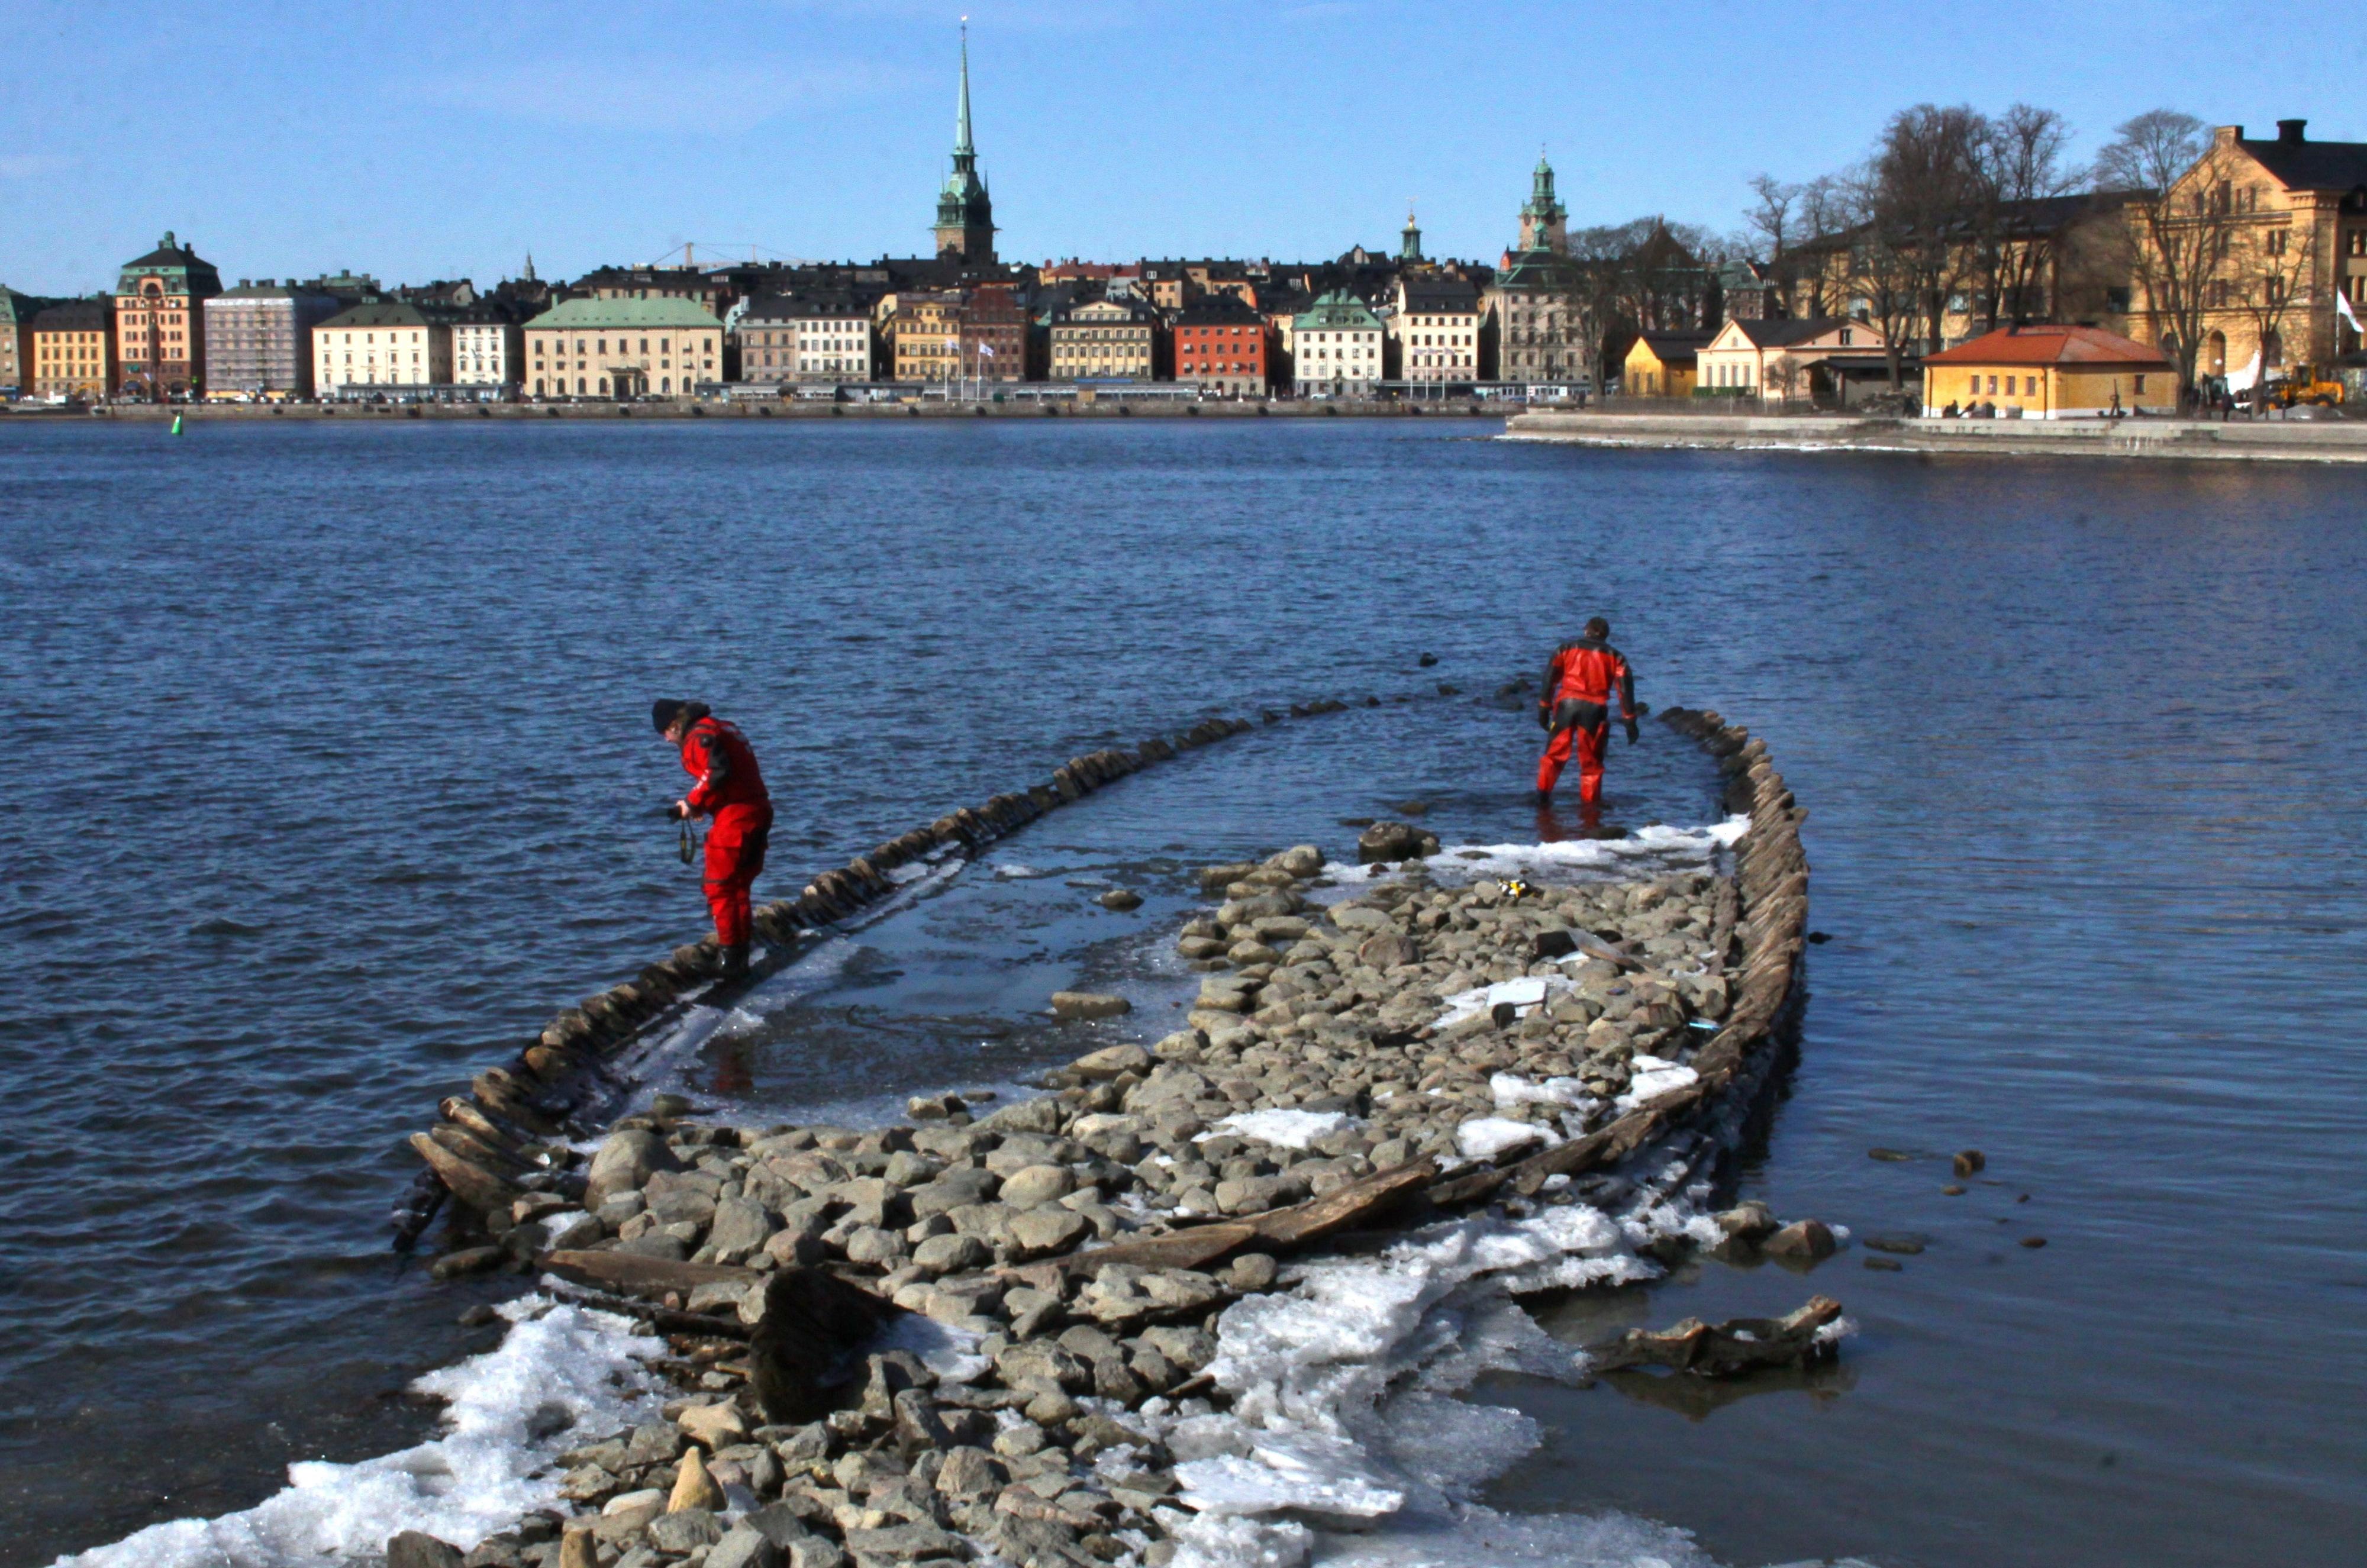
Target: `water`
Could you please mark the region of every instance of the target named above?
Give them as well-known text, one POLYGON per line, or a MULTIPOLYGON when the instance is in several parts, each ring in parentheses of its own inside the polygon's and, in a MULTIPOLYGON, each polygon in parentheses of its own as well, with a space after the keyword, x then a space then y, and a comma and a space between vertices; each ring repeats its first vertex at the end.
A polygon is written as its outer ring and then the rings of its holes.
MULTIPOLYGON (((275 1491, 290 1459, 383 1454, 427 1430, 404 1381, 490 1342, 454 1314, 514 1283, 435 1288, 385 1255, 382 1213, 432 1102, 563 1006, 696 931, 701 910, 652 807, 676 783, 642 716, 656 694, 702 694, 755 737, 782 809, 770 887, 1099 744, 1318 693, 1464 694, 1274 728, 1127 781, 815 962, 806 993, 686 1072, 699 1093, 752 1106, 876 1111, 908 1091, 1014 1079, 1078 1043, 1035 1011, 1071 979, 1155 992, 1187 863, 1307 839, 1344 850, 1355 818, 1417 799, 1449 840, 1532 837, 1527 716, 1474 702, 1602 608, 1651 700, 1717 706, 1765 734, 1811 815, 1815 948, 1800 1062, 1740 1182, 1784 1210, 1930 1241, 1894 1275, 1847 1253, 1809 1278, 1714 1266, 1645 1292, 1545 1307, 1557 1334, 1843 1299, 1863 1329, 1838 1371, 1708 1404, 1665 1384, 1487 1386, 1551 1434, 1489 1497, 1503 1510, 1614 1507, 1686 1528, 1731 1563, 1856 1552, 1886 1564, 2340 1562, 2367 1526, 2361 1132, 2362 888, 2347 739, 2362 727, 2357 479, 2336 471, 1568 450, 1470 440, 1483 422, 200 426, 176 442, 153 428, 0 423, 0 705, 21 741, 0 761, 0 1061, 15 1108, 0 1169, 0 1562, 36 1563, 160 1519, 243 1506, 275 1491), (1988 1152, 1988 1179, 1949 1199, 1943 1161, 1871 1162, 1872 1146, 1988 1152), (1113 882, 1150 896, 1131 917, 1090 903, 1113 882)), ((1700 760, 1655 728, 1613 758, 1614 825, 1712 816, 1700 760)))

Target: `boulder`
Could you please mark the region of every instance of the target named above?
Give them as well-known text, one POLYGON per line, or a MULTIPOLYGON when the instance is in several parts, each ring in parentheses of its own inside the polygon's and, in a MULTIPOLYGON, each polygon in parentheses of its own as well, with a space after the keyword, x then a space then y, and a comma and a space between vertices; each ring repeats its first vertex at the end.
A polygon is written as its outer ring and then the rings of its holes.
POLYGON ((1440 843, 1436 836, 1405 823, 1383 820, 1373 823, 1360 834, 1357 846, 1359 863, 1394 862, 1423 857, 1438 852, 1440 843))
POLYGON ((1139 1044, 1121 1043, 1090 1053, 1072 1063, 1070 1070, 1089 1078, 1099 1079, 1114 1078, 1127 1072, 1148 1073, 1154 1064, 1150 1053, 1139 1044))
POLYGON ((1143 902, 1141 895, 1129 889, 1119 888, 1111 890, 1100 896, 1098 901, 1104 908, 1119 912, 1128 912, 1139 908, 1143 902))
POLYGON ((1065 1197, 1076 1188, 1075 1176, 1065 1165, 1036 1163, 1005 1178, 999 1196, 1002 1202, 1015 1209, 1032 1209, 1065 1197))
POLYGON ((854 1284, 819 1269, 790 1267, 776 1271, 765 1288, 764 1313, 750 1339, 751 1383, 769 1422, 792 1426, 818 1420, 835 1407, 838 1395, 864 1371, 863 1350, 888 1323, 902 1314, 900 1308, 854 1284))
POLYGON ((643 1187, 651 1175, 659 1171, 678 1171, 682 1165, 660 1135, 645 1129, 628 1129, 612 1134, 596 1152, 587 1173, 585 1205, 595 1210, 611 1196, 643 1187))
POLYGON ((1421 947, 1412 938, 1393 932, 1377 932, 1364 941, 1357 949, 1357 960, 1377 971, 1386 971, 1396 966, 1420 964, 1422 960, 1421 947))
POLYGON ((724 1535, 706 1557, 706 1568, 780 1568, 784 1561, 782 1547, 748 1521, 743 1521, 724 1535))
MULTIPOLYGON (((666 1510, 670 1515, 692 1511, 712 1514, 725 1507, 724 1493, 708 1469, 701 1450, 695 1446, 685 1452, 679 1463, 675 1479, 667 1499, 666 1510)), ((715 1537, 711 1535, 706 1538, 710 1542, 715 1537)))
POLYGON ((457 1547, 420 1531, 405 1530, 392 1537, 386 1542, 385 1558, 387 1568, 462 1568, 465 1554, 457 1547))
POLYGON ((1831 1258, 1837 1249, 1837 1240, 1829 1226, 1814 1218, 1791 1223, 1774 1232, 1762 1245, 1762 1250, 1772 1258, 1811 1263, 1831 1258))
POLYGON ((1051 1011, 1055 1017, 1065 1020, 1091 1020, 1122 1015, 1131 1011, 1131 1003, 1125 998, 1110 994, 1075 991, 1059 991, 1050 998, 1051 1011))
POLYGON ((746 1441, 748 1435, 746 1425, 736 1405, 728 1402, 690 1407, 676 1417, 676 1425, 696 1443, 711 1451, 746 1441))

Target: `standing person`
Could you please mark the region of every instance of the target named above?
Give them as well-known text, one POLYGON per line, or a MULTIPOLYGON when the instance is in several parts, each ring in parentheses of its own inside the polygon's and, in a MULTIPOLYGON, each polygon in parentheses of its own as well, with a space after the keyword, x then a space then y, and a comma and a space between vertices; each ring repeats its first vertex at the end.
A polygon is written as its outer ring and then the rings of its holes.
POLYGON ((1639 741, 1632 672, 1623 655, 1608 645, 1609 623, 1600 616, 1588 620, 1581 637, 1561 644, 1548 660, 1538 705, 1538 722, 1551 732, 1536 777, 1536 804, 1549 805, 1552 792, 1575 747, 1579 762, 1581 803, 1600 803, 1611 694, 1615 684, 1627 739, 1632 746, 1639 741))
POLYGON ((747 970, 752 932, 752 887, 764 860, 774 812, 753 751, 735 725, 713 716, 706 704, 661 698, 652 705, 652 721, 660 735, 678 748, 684 769, 698 782, 671 809, 675 818, 711 818, 705 846, 704 888, 711 909, 723 975, 733 977, 747 970))

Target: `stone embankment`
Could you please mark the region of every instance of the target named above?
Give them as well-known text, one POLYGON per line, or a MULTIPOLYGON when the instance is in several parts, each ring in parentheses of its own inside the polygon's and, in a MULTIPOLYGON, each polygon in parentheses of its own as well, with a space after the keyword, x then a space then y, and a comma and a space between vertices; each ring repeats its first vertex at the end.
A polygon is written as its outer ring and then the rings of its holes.
MULTIPOLYGON (((469 1211, 500 1215, 530 1195, 580 1196, 583 1180, 560 1140, 586 1136, 631 1089, 627 1069, 634 1045, 674 1026, 691 1003, 722 1003, 798 956, 821 936, 862 917, 933 863, 977 853, 987 845, 1119 778, 1258 728, 1247 717, 1210 717, 1172 736, 1152 738, 1133 749, 1105 748, 1070 760, 1044 782, 955 811, 813 878, 797 898, 768 902, 756 909, 753 923, 761 943, 747 981, 719 981, 712 942, 686 944, 627 981, 561 1011, 508 1063, 478 1074, 468 1095, 447 1098, 432 1128, 410 1139, 427 1168, 393 1211, 398 1247, 409 1248, 451 1194, 469 1211)), ((1350 703, 1326 697, 1261 713, 1265 724, 1345 711, 1350 703)), ((1366 696, 1359 706, 1380 707, 1380 697, 1366 696)))
MULTIPOLYGON (((1528 1217, 1581 1202, 1611 1211, 1679 1145, 1716 1145, 1765 1078, 1804 948, 1806 874, 1796 806, 1759 743, 1712 713, 1662 716, 1718 756, 1729 810, 1749 818, 1731 863, 1627 883, 1451 882, 1456 862, 1411 829, 1381 824, 1360 845, 1372 865, 1351 897, 1326 904, 1345 879, 1310 846, 1202 874, 1215 907, 1183 930, 1178 951, 1205 973, 1186 1027, 1153 1043, 1112 1043, 1049 1075, 1050 1094, 980 1113, 950 1094, 914 1099, 906 1123, 880 1129, 707 1125, 670 1102, 621 1122, 592 1158, 581 1199, 536 1191, 488 1217, 506 1254, 532 1258, 578 1299, 622 1311, 668 1337, 679 1394, 651 1425, 595 1437, 561 1458, 561 1505, 474 1547, 473 1566, 835 1568, 979 1558, 1052 1568, 1167 1562, 1194 1519, 1191 1476, 1161 1438, 1179 1420, 1226 1408, 1236 1393, 1218 1357, 1231 1303, 1293 1287, 1292 1255, 1371 1245, 1376 1232, 1470 1213, 1528 1217)), ((1630 1337, 1620 1359, 1711 1371, 1765 1359, 1771 1336, 1795 1355, 1827 1354, 1839 1305, 1820 1300, 1771 1326, 1630 1337)), ((1729 1245, 1820 1255, 1833 1241, 1814 1221, 1779 1230, 1761 1206, 1718 1217, 1729 1245)))
POLYGON ((605 422, 690 419, 1175 419, 1504 417, 1503 404, 1467 399, 1411 401, 1394 400, 1143 400, 976 401, 938 399, 903 402, 854 402, 744 398, 730 400, 654 400, 627 403, 591 401, 568 403, 127 404, 87 409, 0 409, 0 421, 108 420, 132 422, 291 421, 369 422, 404 419, 605 422))
POLYGON ((1907 419, 1845 415, 1636 414, 1557 411, 1523 413, 1507 421, 1506 437, 1609 447, 1792 451, 1852 451, 2259 461, 2367 462, 2367 421, 2313 419, 2233 421, 2146 418, 2048 421, 1907 419))

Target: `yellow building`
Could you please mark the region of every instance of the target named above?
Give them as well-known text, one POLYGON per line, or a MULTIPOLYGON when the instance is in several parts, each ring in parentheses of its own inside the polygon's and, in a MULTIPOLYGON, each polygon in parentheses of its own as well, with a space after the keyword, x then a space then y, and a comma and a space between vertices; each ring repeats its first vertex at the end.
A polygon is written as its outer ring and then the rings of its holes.
POLYGON ((28 389, 37 397, 104 400, 114 384, 115 363, 112 311, 104 300, 87 300, 54 304, 33 316, 31 326, 32 373, 28 389))
POLYGON ((1747 319, 1728 321, 1696 352, 1697 392, 1778 405, 1847 400, 1847 386, 1886 377, 1886 344, 1879 328, 1850 317, 1797 319, 1747 319))
POLYGON ((694 395, 699 384, 727 380, 723 322, 694 300, 679 298, 570 299, 527 321, 523 333, 521 390, 537 398, 629 399, 694 395))
MULTIPOLYGON (((2274 139, 2248 139, 2241 125, 2215 127, 2212 147, 2170 190, 2170 210, 2191 214, 2181 225, 2208 245, 2209 256, 2189 256, 2187 269, 2201 303, 2195 375, 2242 377, 2249 369, 2271 378, 2297 363, 2321 365, 2360 345, 2360 335, 2340 320, 2334 297, 2343 295, 2354 313, 2367 317, 2367 205, 2355 195, 2367 182, 2367 142, 2311 141, 2303 119, 2285 119, 2274 139)), ((2119 324, 2147 342, 2169 344, 2178 324, 2147 297, 2147 267, 2141 262, 2130 282, 2132 306, 2119 324)))
POLYGON ((960 351, 961 296, 954 291, 907 291, 883 299, 883 334, 889 339, 892 378, 898 381, 945 382, 955 380, 962 374, 960 351))
POLYGON ((1698 352, 1710 342, 1713 334, 1650 332, 1640 334, 1624 360, 1622 386, 1625 396, 1681 398, 1691 397, 1696 385, 1698 352))
POLYGON ((1925 418, 1976 413, 2036 420, 2109 416, 2117 412, 2175 413, 2180 404, 2177 367, 2162 353, 2133 340, 2092 327, 2040 325, 1993 332, 1923 361, 1925 418))

